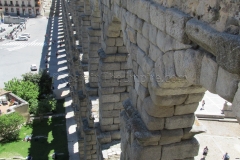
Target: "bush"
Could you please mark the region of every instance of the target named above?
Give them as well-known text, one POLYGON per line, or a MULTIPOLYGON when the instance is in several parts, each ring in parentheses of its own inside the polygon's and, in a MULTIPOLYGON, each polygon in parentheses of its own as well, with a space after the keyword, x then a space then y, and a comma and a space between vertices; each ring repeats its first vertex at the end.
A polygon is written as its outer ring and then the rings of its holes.
POLYGON ((18 139, 19 134, 21 126, 21 125, 24 121, 24 119, 19 113, 15 112, 14 113, 6 114, 0 116, 0 137, 5 141, 15 140, 18 139))

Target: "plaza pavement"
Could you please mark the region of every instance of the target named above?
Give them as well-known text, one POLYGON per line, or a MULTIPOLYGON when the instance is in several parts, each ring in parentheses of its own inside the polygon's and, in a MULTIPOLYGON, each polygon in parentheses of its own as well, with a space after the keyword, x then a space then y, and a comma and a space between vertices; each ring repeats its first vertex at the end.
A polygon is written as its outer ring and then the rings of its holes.
POLYGON ((225 104, 225 99, 222 98, 216 94, 214 94, 208 91, 206 91, 204 96, 202 100, 205 100, 204 110, 201 110, 202 106, 202 101, 199 102, 199 105, 195 113, 196 115, 200 114, 209 115, 222 115, 222 111, 221 111, 223 108, 224 102, 225 104))
POLYGON ((199 120, 200 123, 204 125, 207 131, 206 133, 203 133, 195 136, 199 142, 200 146, 199 152, 198 156, 195 157, 195 160, 201 160, 205 160, 204 159, 202 159, 203 149, 207 146, 209 150, 207 157, 205 159, 206 160, 221 160, 223 156, 226 152, 230 155, 230 160, 240 159, 240 127, 238 123, 225 122, 213 121, 207 121, 199 120))

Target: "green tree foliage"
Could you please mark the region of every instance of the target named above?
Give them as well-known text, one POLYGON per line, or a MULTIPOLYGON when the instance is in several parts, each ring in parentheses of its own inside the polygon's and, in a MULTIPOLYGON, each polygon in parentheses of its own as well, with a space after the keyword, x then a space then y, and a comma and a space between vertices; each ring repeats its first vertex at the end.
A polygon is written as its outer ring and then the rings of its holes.
POLYGON ((38 107, 36 111, 36 114, 46 113, 48 112, 55 111, 57 102, 55 99, 49 96, 48 95, 45 99, 41 99, 38 103, 38 107))
POLYGON ((32 82, 37 85, 39 85, 41 76, 41 74, 39 74, 28 72, 30 73, 26 73, 22 75, 23 81, 28 81, 32 82))
POLYGON ((35 84, 29 81, 23 81, 15 78, 9 81, 4 83, 5 87, 4 89, 8 91, 12 91, 15 94, 28 102, 31 107, 31 102, 36 99, 38 98, 39 94, 39 87, 35 84))
POLYGON ((30 81, 39 86, 39 97, 38 97, 39 99, 44 98, 44 95, 51 94, 52 94, 52 77, 48 74, 46 70, 44 70, 38 73, 32 73, 30 72, 22 75, 24 81, 30 81))
POLYGON ((52 77, 48 74, 47 70, 45 70, 39 74, 41 74, 40 83, 39 81, 40 93, 41 97, 39 98, 41 98, 45 95, 53 94, 52 93, 52 77))
POLYGON ((37 99, 33 99, 29 101, 29 104, 31 104, 31 106, 29 106, 29 113, 32 113, 30 114, 35 113, 33 114, 37 113, 39 101, 37 99))
POLYGON ((24 119, 19 113, 15 112, 14 113, 6 114, 0 116, 0 137, 3 138, 3 141, 7 141, 19 139, 18 138, 21 125, 24 121, 24 119))
POLYGON ((46 70, 45 70, 38 73, 37 74, 31 73, 27 73, 22 75, 23 79, 22 80, 18 79, 15 78, 5 83, 5 90, 11 91, 18 96, 25 100, 29 103, 29 112, 35 114, 44 113, 48 112, 53 111, 56 109, 56 100, 49 95, 52 94, 52 77, 48 74, 46 70))

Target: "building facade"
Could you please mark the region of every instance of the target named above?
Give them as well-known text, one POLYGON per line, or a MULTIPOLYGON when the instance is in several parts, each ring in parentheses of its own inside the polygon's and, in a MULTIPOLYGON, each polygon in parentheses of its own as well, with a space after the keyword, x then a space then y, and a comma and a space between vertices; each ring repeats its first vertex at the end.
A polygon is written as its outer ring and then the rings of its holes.
POLYGON ((0 0, 0 10, 3 10, 4 14, 4 15, 19 16, 30 17, 34 17, 41 14, 40 13, 41 9, 42 9, 40 0, 0 0))
POLYGON ((4 17, 4 13, 3 9, 0 9, 0 21, 3 22, 4 17))

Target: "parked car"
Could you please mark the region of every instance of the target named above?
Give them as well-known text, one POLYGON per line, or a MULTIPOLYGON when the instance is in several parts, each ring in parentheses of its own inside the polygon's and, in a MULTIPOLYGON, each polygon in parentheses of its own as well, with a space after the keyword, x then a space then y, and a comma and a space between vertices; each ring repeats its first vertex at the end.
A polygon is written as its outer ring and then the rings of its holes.
POLYGON ((33 71, 37 71, 37 67, 36 64, 32 64, 30 68, 32 72, 33 71))
POLYGON ((28 37, 24 36, 20 36, 14 40, 18 41, 28 41, 28 37))
POLYGON ((0 42, 4 41, 6 38, 4 38, 0 37, 0 42))
POLYGON ((26 37, 30 38, 30 33, 24 33, 20 35, 22 36, 26 36, 26 37))
POLYGON ((4 32, 5 30, 6 32, 6 29, 1 27, 0 29, 0 33, 4 32))

